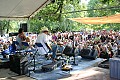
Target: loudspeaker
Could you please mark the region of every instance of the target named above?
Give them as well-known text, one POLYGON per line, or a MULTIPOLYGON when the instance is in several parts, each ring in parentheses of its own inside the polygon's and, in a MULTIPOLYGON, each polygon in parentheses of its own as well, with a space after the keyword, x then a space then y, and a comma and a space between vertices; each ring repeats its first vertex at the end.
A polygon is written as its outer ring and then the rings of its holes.
POLYGON ((9 60, 5 58, 1 58, 0 61, 0 69, 3 68, 9 68, 10 67, 9 64, 9 60))
POLYGON ((21 28, 25 31, 23 32, 27 32, 27 23, 21 23, 20 25, 20 29, 21 28))
POLYGON ((16 36, 19 34, 17 33, 9 33, 9 37, 16 36))
POLYGON ((94 60, 97 59, 98 54, 97 50, 93 49, 83 49, 81 50, 79 55, 83 58, 90 59, 94 60))
POLYGON ((72 56, 76 56, 75 55, 73 51, 73 48, 70 46, 66 46, 63 52, 63 54, 64 54, 70 57, 72 56))
POLYGON ((9 60, 10 58, 10 70, 20 75, 24 75, 24 74, 28 73, 28 61, 26 60, 23 61, 23 57, 24 59, 25 57, 21 55, 10 55, 9 58, 10 56, 9 60))

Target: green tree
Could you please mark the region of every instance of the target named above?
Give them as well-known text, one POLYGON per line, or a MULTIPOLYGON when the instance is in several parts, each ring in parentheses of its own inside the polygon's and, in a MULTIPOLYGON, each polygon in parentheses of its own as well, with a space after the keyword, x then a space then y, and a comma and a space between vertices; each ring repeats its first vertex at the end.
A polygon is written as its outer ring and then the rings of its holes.
MULTIPOLYGON (((89 11, 87 13, 89 18, 90 17, 96 17, 107 16, 115 14, 120 12, 120 8, 118 7, 120 3, 120 1, 118 0, 90 0, 89 5, 88 3, 88 7, 87 5, 89 11), (112 8, 112 7, 116 7, 117 8, 112 8)), ((93 29, 99 30, 102 29, 106 29, 110 30, 111 29, 115 30, 119 29, 120 31, 119 24, 105 24, 103 25, 99 25, 99 27, 96 25, 94 25, 90 26, 94 28, 93 29)))
POLYGON ((78 17, 82 16, 82 18, 85 14, 85 12, 81 13, 83 12, 79 13, 75 13, 73 12, 79 10, 87 8, 84 6, 86 5, 81 5, 79 0, 56 0, 55 3, 52 3, 48 5, 44 8, 34 17, 30 20, 30 26, 31 26, 30 30, 32 31, 39 32, 39 31, 41 28, 41 27, 45 26, 49 28, 52 32, 57 31, 69 31, 76 30, 79 28, 77 27, 82 27, 80 23, 77 23, 69 20, 68 18, 78 17), (72 12, 74 13, 69 13, 72 12))
POLYGON ((1 33, 0 34, 2 35, 9 32, 9 29, 11 29, 10 25, 10 21, 8 20, 9 21, 4 20, 2 21, 0 21, 0 31, 1 33))

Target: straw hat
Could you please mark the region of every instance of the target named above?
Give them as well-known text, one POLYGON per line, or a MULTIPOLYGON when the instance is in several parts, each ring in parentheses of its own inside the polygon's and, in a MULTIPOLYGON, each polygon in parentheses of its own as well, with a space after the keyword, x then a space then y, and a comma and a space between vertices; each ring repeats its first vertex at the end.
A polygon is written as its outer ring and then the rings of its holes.
POLYGON ((42 32, 47 31, 49 31, 47 27, 42 27, 41 30, 42 32))
POLYGON ((63 42, 58 42, 58 45, 63 45, 63 42))

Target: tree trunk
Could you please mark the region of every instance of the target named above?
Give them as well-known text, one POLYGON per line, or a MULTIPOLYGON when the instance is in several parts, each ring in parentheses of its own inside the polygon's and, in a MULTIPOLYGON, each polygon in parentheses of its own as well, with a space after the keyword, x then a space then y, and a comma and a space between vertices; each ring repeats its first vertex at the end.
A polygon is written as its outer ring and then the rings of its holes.
POLYGON ((7 23, 7 29, 6 33, 10 32, 9 31, 10 23, 10 19, 7 23))

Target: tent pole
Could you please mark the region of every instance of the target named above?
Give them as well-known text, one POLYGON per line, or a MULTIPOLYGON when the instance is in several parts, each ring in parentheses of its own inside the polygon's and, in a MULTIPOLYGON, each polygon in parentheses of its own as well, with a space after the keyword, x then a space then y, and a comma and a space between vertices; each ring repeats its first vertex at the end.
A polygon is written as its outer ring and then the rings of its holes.
POLYGON ((27 23, 27 29, 28 31, 26 32, 30 32, 30 18, 28 18, 27 23))

